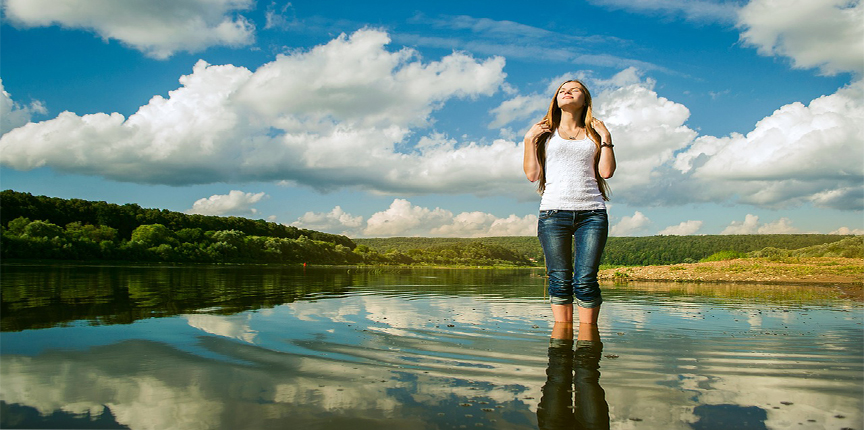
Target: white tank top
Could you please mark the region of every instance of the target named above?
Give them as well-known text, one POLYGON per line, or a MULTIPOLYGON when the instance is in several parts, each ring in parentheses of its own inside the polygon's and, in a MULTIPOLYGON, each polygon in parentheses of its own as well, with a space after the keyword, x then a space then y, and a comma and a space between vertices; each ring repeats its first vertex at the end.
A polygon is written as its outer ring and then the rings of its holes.
POLYGON ((588 210, 605 209, 605 204, 595 176, 594 160, 596 148, 595 143, 587 137, 581 140, 566 140, 559 136, 556 130, 546 143, 546 150, 545 189, 541 199, 540 210, 588 210))

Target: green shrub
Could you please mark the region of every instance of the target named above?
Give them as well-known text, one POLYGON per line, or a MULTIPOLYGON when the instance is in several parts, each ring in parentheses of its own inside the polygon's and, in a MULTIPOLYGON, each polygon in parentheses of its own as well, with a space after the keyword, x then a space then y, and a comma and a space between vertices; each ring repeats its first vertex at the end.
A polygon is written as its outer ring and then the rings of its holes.
POLYGON ((706 257, 700 260, 700 262, 723 261, 736 259, 748 257, 746 253, 734 251, 720 251, 706 257))
POLYGON ((774 247, 767 247, 760 250, 754 251, 748 254, 748 256, 756 258, 766 258, 772 260, 777 260, 781 259, 790 255, 790 250, 781 249, 774 247))

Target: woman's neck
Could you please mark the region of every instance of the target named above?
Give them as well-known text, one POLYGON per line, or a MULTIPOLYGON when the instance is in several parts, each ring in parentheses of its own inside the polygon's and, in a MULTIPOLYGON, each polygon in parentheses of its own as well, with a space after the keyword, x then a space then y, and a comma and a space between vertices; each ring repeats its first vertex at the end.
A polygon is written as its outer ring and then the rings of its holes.
POLYGON ((568 130, 572 130, 584 127, 584 124, 581 115, 581 111, 577 113, 562 110, 560 119, 559 128, 567 129, 568 130))

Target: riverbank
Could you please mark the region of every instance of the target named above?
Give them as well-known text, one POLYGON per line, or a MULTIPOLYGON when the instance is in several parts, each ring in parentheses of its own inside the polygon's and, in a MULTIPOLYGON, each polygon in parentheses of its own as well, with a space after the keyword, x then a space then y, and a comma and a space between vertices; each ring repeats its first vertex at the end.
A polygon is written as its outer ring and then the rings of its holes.
POLYGON ((713 283, 722 282, 785 285, 809 285, 836 286, 842 289, 844 296, 861 300, 864 298, 864 258, 823 257, 786 257, 784 258, 747 258, 708 262, 655 266, 636 266, 605 269, 600 271, 599 276, 601 280, 628 281, 697 282, 706 282, 713 283))

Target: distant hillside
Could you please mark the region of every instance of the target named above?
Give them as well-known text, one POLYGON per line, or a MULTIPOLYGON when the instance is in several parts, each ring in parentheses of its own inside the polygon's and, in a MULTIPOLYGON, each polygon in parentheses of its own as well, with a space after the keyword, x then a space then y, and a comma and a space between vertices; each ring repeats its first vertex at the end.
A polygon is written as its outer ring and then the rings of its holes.
MULTIPOLYGON (((609 237, 605 250, 602 263, 608 265, 656 265, 695 262, 719 252, 727 251, 740 254, 744 254, 768 248, 792 250, 837 242, 854 236, 847 236, 820 234, 784 234, 780 235, 715 235, 681 236, 619 237, 609 237)), ((353 239, 359 245, 365 245, 381 252, 394 251, 406 253, 412 250, 420 250, 447 244, 462 244, 476 242, 508 248, 542 264, 543 259, 542 250, 536 237, 530 236, 520 237, 493 237, 469 239, 463 238, 436 238, 410 237, 353 239)))
POLYGON ((626 237, 610 237, 604 256, 604 262, 608 264, 635 265, 651 265, 695 262, 721 251, 729 251, 737 253, 748 253, 769 247, 790 250, 836 242, 851 236, 820 234, 780 234, 776 235, 722 235, 676 236, 626 237))
POLYGON ((412 250, 423 250, 431 248, 444 246, 463 245, 473 243, 480 243, 487 245, 504 247, 534 260, 542 261, 543 257, 542 251, 536 237, 526 236, 512 236, 506 237, 462 238, 438 238, 416 237, 373 238, 353 239, 358 245, 365 245, 380 252, 396 251, 406 253, 412 250))
POLYGON ((749 257, 761 257, 765 258, 786 257, 833 257, 856 258, 864 258, 864 236, 855 236, 851 237, 847 237, 839 241, 811 246, 792 250, 787 250, 769 247, 748 254, 749 257))

